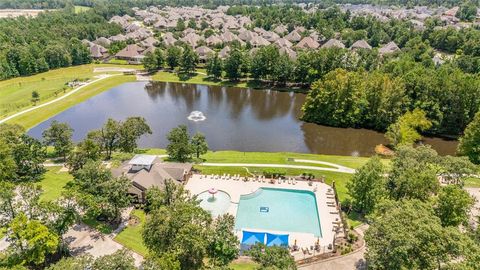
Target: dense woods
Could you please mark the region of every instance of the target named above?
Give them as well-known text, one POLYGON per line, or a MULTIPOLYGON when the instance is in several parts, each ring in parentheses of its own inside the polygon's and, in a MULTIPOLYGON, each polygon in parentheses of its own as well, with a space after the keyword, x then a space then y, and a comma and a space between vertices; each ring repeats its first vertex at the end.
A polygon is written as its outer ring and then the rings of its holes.
POLYGON ((30 75, 56 68, 91 63, 90 51, 81 43, 81 39, 94 39, 99 36, 114 35, 121 32, 121 28, 117 25, 108 23, 105 18, 93 12, 85 12, 77 14, 69 10, 65 10, 57 12, 48 12, 32 19, 21 17, 14 19, 0 19, 0 79, 5 79, 13 77, 30 75))

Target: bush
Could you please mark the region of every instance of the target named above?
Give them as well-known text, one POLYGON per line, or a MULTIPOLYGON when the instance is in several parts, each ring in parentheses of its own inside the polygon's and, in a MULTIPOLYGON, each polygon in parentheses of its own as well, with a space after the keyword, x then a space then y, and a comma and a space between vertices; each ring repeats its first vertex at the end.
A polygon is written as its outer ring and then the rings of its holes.
POLYGON ((272 178, 277 178, 282 177, 286 175, 286 171, 282 169, 272 168, 268 168, 270 169, 265 169, 263 170, 263 174, 265 177, 272 178))

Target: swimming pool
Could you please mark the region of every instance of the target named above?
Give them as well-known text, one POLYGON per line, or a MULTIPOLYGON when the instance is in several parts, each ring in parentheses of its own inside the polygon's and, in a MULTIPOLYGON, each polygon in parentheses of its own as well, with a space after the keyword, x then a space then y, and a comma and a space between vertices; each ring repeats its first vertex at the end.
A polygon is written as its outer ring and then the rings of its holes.
POLYGON ((246 195, 242 195, 240 199, 236 216, 235 228, 238 230, 245 229, 251 229, 271 231, 311 233, 320 238, 322 235, 319 217, 315 195, 313 192, 304 190, 279 189, 273 188, 260 188, 254 193, 246 195))
POLYGON ((207 191, 206 191, 199 194, 197 198, 200 200, 200 207, 210 212, 213 217, 217 217, 226 213, 231 203, 231 199, 228 193, 222 191, 218 191, 214 196, 207 191))

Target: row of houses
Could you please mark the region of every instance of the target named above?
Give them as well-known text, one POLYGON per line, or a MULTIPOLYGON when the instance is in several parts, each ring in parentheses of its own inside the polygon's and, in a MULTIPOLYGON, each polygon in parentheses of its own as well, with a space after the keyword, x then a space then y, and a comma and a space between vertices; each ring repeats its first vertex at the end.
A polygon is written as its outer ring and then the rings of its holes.
MULTIPOLYGON (((230 44, 234 43, 250 48, 252 54, 257 48, 270 45, 278 47, 281 53, 288 55, 291 59, 296 59, 299 50, 315 50, 321 48, 347 48, 339 39, 327 39, 316 31, 309 31, 299 25, 289 32, 285 25, 277 25, 270 31, 258 27, 250 28, 251 19, 241 16, 231 16, 224 13, 225 8, 220 7, 215 10, 188 7, 178 8, 167 7, 163 9, 151 7, 146 10, 134 9, 136 16, 132 17, 128 15, 112 17, 109 22, 119 24, 125 30, 124 34, 107 37, 100 37, 93 41, 83 40, 84 44, 89 47, 92 57, 96 59, 102 59, 110 57, 126 60, 132 63, 140 63, 148 52, 153 52, 159 46, 167 47, 182 43, 191 46, 199 55, 201 60, 205 60, 215 50, 219 50, 219 57, 227 58, 231 50, 230 44), (180 20, 200 20, 211 27, 202 30, 187 28, 181 32, 165 29, 160 31, 155 29, 156 20, 180 20), (114 41, 124 41, 135 42, 114 55, 108 55, 108 47, 114 41), (227 27, 213 28, 219 25, 233 25, 236 27, 227 27), (148 18, 149 26, 144 22, 148 18), (221 20, 225 24, 218 24, 221 20)), ((379 47, 380 54, 387 54, 400 50, 394 41, 379 47)), ((349 49, 354 50, 363 49, 371 51, 372 47, 366 40, 358 40, 351 45, 349 49)))

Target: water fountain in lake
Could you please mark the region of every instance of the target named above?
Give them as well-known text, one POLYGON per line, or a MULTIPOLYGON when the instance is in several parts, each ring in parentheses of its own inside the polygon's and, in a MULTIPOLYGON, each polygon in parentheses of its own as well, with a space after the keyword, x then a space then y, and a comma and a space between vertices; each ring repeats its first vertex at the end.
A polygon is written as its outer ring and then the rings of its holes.
POLYGON ((188 120, 196 122, 203 121, 207 120, 206 119, 206 117, 202 112, 198 111, 192 111, 188 117, 187 118, 188 120))

